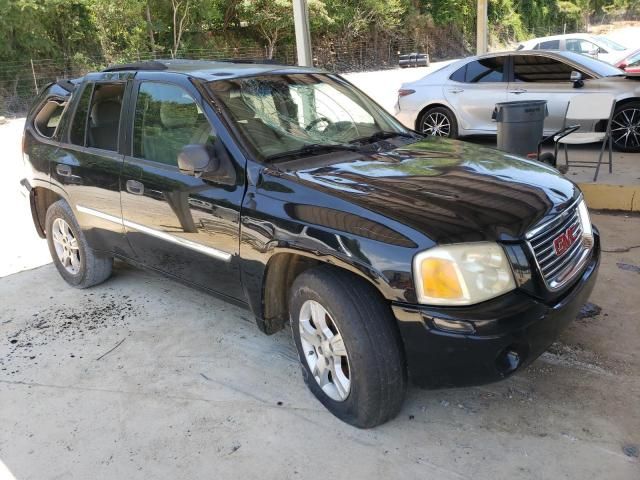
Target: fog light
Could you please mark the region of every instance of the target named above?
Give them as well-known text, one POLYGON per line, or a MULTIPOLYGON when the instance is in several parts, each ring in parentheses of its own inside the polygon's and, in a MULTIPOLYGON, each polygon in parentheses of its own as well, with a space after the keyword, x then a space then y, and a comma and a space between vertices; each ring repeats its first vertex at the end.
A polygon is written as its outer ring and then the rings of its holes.
POLYGON ((433 317, 432 322, 436 328, 445 331, 455 333, 474 333, 475 329, 472 323, 464 321, 451 320, 433 317))
POLYGON ((515 350, 511 348, 507 348, 500 354, 496 360, 496 365, 498 370, 503 374, 509 374, 515 371, 520 365, 522 361, 521 355, 515 350))

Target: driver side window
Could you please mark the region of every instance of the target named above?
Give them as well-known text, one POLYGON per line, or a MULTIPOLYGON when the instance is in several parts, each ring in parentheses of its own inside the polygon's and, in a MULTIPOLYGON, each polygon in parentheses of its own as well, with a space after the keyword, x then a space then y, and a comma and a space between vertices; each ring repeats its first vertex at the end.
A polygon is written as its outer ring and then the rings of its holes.
POLYGON ((135 157, 170 165, 177 166, 177 156, 186 145, 213 145, 215 138, 215 133, 203 112, 192 97, 183 89, 176 85, 149 81, 141 84, 139 88, 134 120, 133 153, 135 157))

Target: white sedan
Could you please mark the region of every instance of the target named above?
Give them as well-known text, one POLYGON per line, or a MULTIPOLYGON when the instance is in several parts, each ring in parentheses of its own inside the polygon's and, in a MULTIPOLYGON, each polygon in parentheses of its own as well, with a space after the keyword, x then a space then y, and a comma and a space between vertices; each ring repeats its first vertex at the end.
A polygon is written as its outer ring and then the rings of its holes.
MULTIPOLYGON (((428 135, 455 137, 471 135, 496 135, 497 125, 491 118, 496 103, 521 100, 546 100, 549 113, 544 125, 545 135, 562 129, 569 99, 572 95, 602 92, 610 92, 616 99, 616 107, 613 120, 612 137, 616 148, 623 151, 640 152, 640 80, 626 78, 623 71, 604 62, 576 53, 565 51, 522 51, 495 53, 456 61, 416 81, 402 84, 395 108, 396 118, 409 128, 428 135), (577 72, 583 80, 576 84, 571 81, 572 72, 577 72)), ((596 129, 605 127, 606 119, 595 119, 596 129)))
POLYGON ((611 64, 615 64, 630 54, 632 50, 602 35, 593 35, 581 33, 560 35, 537 38, 521 43, 516 50, 536 50, 569 51, 593 57, 611 64))

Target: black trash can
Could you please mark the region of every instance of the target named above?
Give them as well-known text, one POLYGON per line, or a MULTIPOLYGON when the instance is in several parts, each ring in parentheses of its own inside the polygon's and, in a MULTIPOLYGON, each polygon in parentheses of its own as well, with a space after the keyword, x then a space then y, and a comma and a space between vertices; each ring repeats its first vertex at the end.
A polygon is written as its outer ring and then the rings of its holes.
POLYGON ((526 101, 503 102, 496 104, 492 117, 497 123, 497 149, 522 156, 537 152, 537 147, 543 136, 544 119, 548 116, 547 100, 532 100, 526 101))

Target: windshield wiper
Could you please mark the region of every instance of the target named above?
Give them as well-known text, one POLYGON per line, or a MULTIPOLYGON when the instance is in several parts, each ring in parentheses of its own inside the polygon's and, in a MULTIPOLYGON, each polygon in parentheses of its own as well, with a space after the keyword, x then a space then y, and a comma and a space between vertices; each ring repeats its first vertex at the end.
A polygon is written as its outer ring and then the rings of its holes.
POLYGON ((331 144, 313 143, 315 144, 307 144, 299 149, 269 156, 265 160, 272 161, 292 157, 297 158, 310 155, 317 155, 337 151, 346 151, 361 152, 364 150, 356 145, 339 143, 331 144))
POLYGON ((405 132, 379 131, 369 136, 356 139, 349 143, 362 143, 367 142, 372 143, 389 138, 396 137, 400 137, 416 139, 421 138, 416 134, 405 132))

